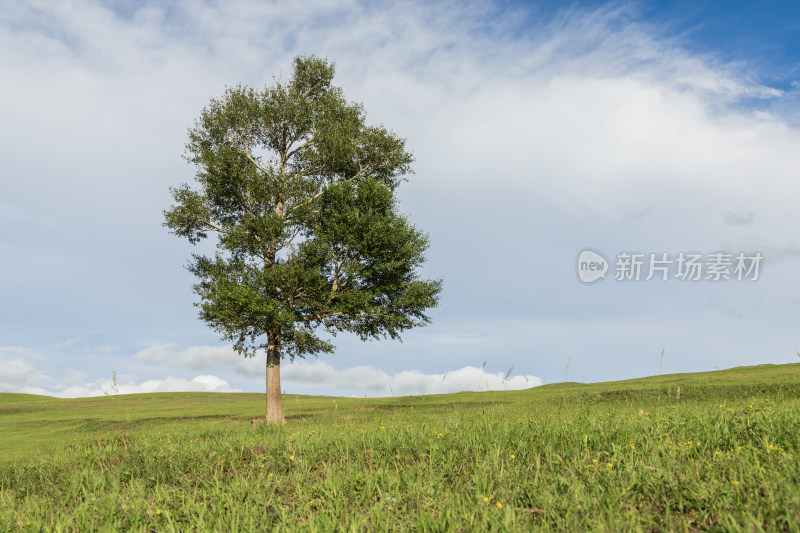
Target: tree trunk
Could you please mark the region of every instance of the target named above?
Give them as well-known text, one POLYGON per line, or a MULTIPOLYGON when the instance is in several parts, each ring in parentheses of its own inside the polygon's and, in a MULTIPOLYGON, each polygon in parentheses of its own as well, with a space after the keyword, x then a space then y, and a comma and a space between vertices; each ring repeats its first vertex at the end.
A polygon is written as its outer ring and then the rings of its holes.
POLYGON ((268 335, 268 341, 266 371, 266 423, 284 424, 286 421, 283 414, 280 378, 280 333, 276 332, 268 335))

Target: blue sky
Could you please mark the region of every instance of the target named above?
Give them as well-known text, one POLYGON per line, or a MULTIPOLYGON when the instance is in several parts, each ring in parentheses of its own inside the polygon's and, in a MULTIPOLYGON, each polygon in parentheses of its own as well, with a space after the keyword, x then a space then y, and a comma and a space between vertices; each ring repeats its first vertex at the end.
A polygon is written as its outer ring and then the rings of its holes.
POLYGON ((432 238, 425 275, 444 278, 444 290, 430 326, 406 334, 403 343, 338 337, 336 354, 283 366, 286 392, 372 396, 525 387, 567 379, 586 383, 658 374, 662 347, 664 373, 797 361, 800 298, 797 200, 800 196, 800 6, 784 2, 620 2, 462 2, 361 4, 353 1, 307 2, 302 6, 251 2, 72 2, 4 3, 0 15, 0 180, 0 390, 72 396, 103 394, 115 369, 121 392, 168 390, 264 391, 263 359, 242 360, 196 317, 191 275, 183 268, 193 248, 161 228, 162 210, 170 206, 169 187, 192 180, 193 169, 181 159, 187 129, 210 99, 237 82, 261 87, 289 70, 293 56, 312 53, 334 59, 345 95, 365 105, 368 123, 383 123, 405 139, 416 157, 415 174, 400 189, 401 209, 432 238), (612 276, 587 286, 576 275, 576 256, 589 247, 613 261, 618 253, 759 252, 764 258, 758 281, 615 281, 612 276))

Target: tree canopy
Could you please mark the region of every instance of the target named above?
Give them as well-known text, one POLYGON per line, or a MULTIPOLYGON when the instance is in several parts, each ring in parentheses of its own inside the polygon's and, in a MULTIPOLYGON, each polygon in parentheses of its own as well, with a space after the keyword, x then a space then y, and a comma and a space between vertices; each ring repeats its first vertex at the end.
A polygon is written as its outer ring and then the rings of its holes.
POLYGON ((367 126, 362 105, 348 102, 339 87, 333 86, 334 64, 313 56, 296 58, 290 80, 276 82, 260 91, 244 86, 229 87, 222 98, 212 99, 190 131, 186 157, 196 168, 195 187, 185 184, 171 190, 174 203, 165 213, 165 225, 175 234, 195 243, 213 233, 219 234, 214 257, 194 254, 188 268, 195 274, 200 318, 231 342, 238 353, 249 357, 262 350, 267 350, 267 419, 276 423, 283 420, 280 391, 279 359, 334 351, 329 336, 352 331, 363 340, 388 337, 397 339, 404 330, 429 323, 427 309, 437 305, 442 281, 421 279, 419 272, 429 240, 398 211, 396 189, 411 171, 413 156, 405 149, 405 141, 382 126, 367 126))

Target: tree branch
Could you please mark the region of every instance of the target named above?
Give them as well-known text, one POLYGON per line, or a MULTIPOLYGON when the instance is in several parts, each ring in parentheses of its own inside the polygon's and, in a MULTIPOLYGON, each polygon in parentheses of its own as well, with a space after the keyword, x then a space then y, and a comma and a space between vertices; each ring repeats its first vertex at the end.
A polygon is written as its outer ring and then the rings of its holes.
POLYGON ((299 321, 308 322, 314 320, 322 321, 328 318, 339 316, 346 317, 360 317, 369 316, 369 314, 365 312, 354 314, 347 313, 341 312, 332 312, 323 314, 318 313, 311 315, 304 315, 299 318, 299 321))
MULTIPOLYGON (((323 195, 326 189, 324 188, 311 197, 304 201, 291 207, 292 211, 303 206, 311 203, 323 195)), ((365 175, 365 171, 364 167, 360 167, 358 173, 351 177, 347 179, 342 181, 341 183, 351 183, 357 179, 361 178, 365 175)))
MULTIPOLYGON (((289 159, 298 152, 304 148, 315 145, 316 144, 313 140, 309 140, 292 150, 289 150, 286 156, 288 161, 288 159, 289 159)), ((294 144, 295 140, 291 143, 294 144)), ((291 148, 291 145, 288 147, 291 148)))

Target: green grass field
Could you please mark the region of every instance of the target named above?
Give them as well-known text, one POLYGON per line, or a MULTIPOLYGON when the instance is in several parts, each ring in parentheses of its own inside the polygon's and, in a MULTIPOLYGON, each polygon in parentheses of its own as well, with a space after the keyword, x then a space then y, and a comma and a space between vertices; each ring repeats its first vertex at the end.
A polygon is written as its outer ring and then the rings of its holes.
POLYGON ((741 368, 708 373, 672 375, 601 384, 555 384, 524 391, 369 399, 285 396, 284 405, 289 421, 284 427, 251 426, 250 418, 262 415, 264 395, 179 393, 135 395, 68 400, 17 394, 0 394, 0 531, 185 530, 244 531, 530 531, 800 531, 800 364, 741 368))

